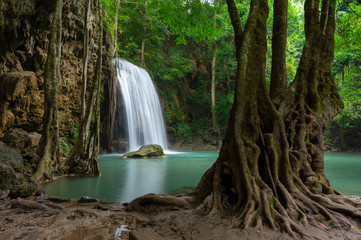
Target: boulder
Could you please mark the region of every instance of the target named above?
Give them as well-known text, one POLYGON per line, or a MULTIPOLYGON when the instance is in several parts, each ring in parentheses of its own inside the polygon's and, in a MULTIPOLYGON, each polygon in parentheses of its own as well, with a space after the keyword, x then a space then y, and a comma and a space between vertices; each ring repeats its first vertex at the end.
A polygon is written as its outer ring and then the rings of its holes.
POLYGON ((6 163, 16 171, 20 171, 23 165, 23 157, 19 149, 11 148, 13 147, 4 146, 0 146, 0 162, 6 163))
POLYGON ((139 150, 132 152, 127 153, 122 156, 122 158, 154 158, 165 157, 165 155, 163 149, 160 145, 152 144, 148 145, 146 145, 141 147, 139 150))
POLYGON ((36 192, 37 188, 37 184, 32 182, 27 182, 29 183, 25 183, 18 185, 13 186, 10 191, 8 196, 13 199, 18 198, 18 197, 25 198, 30 196, 36 192))
POLYGON ((0 189, 10 189, 13 185, 18 184, 17 176, 14 170, 8 164, 4 162, 0 162, 0 189))
POLYGON ((39 133, 33 132, 29 133, 23 130, 24 129, 14 128, 16 129, 11 129, 5 133, 5 134, 2 140, 5 143, 9 146, 14 148, 18 148, 21 152, 23 154, 30 154, 31 152, 35 152, 36 148, 40 141, 41 136, 39 133))

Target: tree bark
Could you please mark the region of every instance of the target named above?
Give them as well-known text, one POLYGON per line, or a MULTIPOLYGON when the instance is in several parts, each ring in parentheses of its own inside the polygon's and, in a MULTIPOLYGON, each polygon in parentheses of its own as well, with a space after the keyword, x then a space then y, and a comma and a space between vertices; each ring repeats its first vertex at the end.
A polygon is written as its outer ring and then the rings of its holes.
POLYGON ((83 32, 84 32, 83 49, 83 63, 82 80, 83 84, 81 96, 81 104, 82 102, 81 109, 81 113, 80 117, 81 121, 84 118, 86 105, 86 101, 87 81, 88 62, 89 42, 89 27, 88 22, 89 18, 90 0, 86 0, 85 3, 84 25, 83 32))
MULTIPOLYGON (((143 31, 144 36, 142 40, 141 49, 141 54, 140 58, 141 62, 141 66, 145 67, 145 45, 147 30, 146 23, 147 25, 147 12, 148 0, 145 0, 145 10, 144 17, 145 19, 143 31)), ((140 8, 140 3, 139 6, 140 8)))
MULTIPOLYGON (((82 94, 82 97, 84 97, 83 101, 87 101, 84 106, 84 114, 80 120, 79 129, 79 136, 78 140, 72 149, 65 163, 66 169, 68 172, 73 173, 84 175, 99 175, 99 171, 97 163, 97 159, 91 159, 91 154, 94 149, 89 147, 89 146, 94 144, 94 140, 98 142, 97 138, 91 138, 91 135, 89 135, 89 131, 91 126, 91 121, 93 114, 94 106, 97 106, 96 99, 99 93, 98 87, 100 79, 101 70, 101 66, 102 56, 98 54, 98 58, 96 70, 95 77, 93 81, 92 87, 88 95, 88 99, 86 100, 86 94, 82 94), (94 164, 94 160, 96 160, 96 164, 94 164)), ((100 42, 98 47, 100 52, 102 47, 102 39, 99 39, 100 42)), ((84 54, 83 62, 87 62, 87 55, 89 54, 84 54)), ((88 34, 88 29, 87 27, 84 33, 84 39, 88 34)), ((84 44, 84 51, 88 51, 88 44, 84 44)), ((89 15, 89 9, 87 9, 85 15, 89 15)), ((94 132, 92 136, 95 137, 97 132, 94 132)), ((83 86, 83 91, 86 91, 86 87, 83 86)))
POLYGON ((274 2, 273 7, 274 13, 274 19, 272 39, 272 63, 271 74, 270 91, 270 95, 272 99, 280 93, 286 88, 287 84, 286 54, 287 34, 287 22, 288 0, 279 0, 274 2))
POLYGON ((101 2, 102 1, 98 0, 99 32, 98 56, 96 67, 95 81, 94 85, 96 85, 95 90, 95 103, 94 118, 94 122, 91 129, 91 135, 90 140, 88 146, 89 159, 89 163, 87 169, 87 175, 99 175, 100 173, 98 161, 98 157, 100 144, 100 100, 101 102, 100 95, 101 78, 102 72, 102 41, 103 37, 102 14, 101 2))
POLYGON ((110 76, 108 79, 107 87, 108 91, 108 96, 107 107, 105 115, 104 126, 103 124, 104 131, 102 139, 103 139, 104 143, 103 145, 107 151, 111 151, 112 146, 113 142, 113 136, 115 116, 117 102, 116 93, 116 72, 114 66, 113 61, 117 54, 117 36, 118 32, 117 28, 118 24, 118 14, 120 6, 120 0, 117 0, 115 15, 114 30, 114 34, 112 44, 110 51, 110 56, 108 64, 110 67, 110 76))
POLYGON ((43 127, 41 139, 36 153, 42 157, 37 166, 37 170, 33 177, 34 180, 37 181, 43 178, 51 178, 51 175, 57 172, 59 167, 59 130, 58 123, 57 100, 58 85, 60 77, 61 44, 62 30, 62 10, 63 0, 57 0, 52 22, 50 36, 47 59, 45 64, 44 81, 44 106, 43 127))
MULTIPOLYGON (((217 49, 217 44, 215 39, 213 42, 213 53, 211 69, 211 93, 212 119, 212 123, 213 131, 215 131, 220 137, 220 128, 217 120, 216 109, 216 69, 217 49)), ((217 11, 215 9, 214 14, 214 18, 215 28, 217 27, 216 20, 217 15, 217 11)), ((218 4, 218 0, 216 0, 214 4, 216 8, 218 4)))
POLYGON ((320 17, 319 1, 305 0, 305 22, 306 40, 297 73, 293 82, 271 101, 265 78, 266 53, 267 49, 266 34, 266 27, 268 12, 268 0, 252 0, 250 11, 244 31, 242 31, 234 0, 226 0, 235 34, 237 64, 235 98, 229 119, 228 129, 220 151, 219 157, 215 163, 204 175, 199 184, 191 194, 201 202, 198 208, 213 213, 231 213, 238 218, 241 228, 255 228, 261 230, 264 225, 287 232, 295 238, 311 238, 313 234, 305 230, 309 225, 324 230, 317 222, 321 221, 323 225, 344 227, 350 230, 350 223, 344 215, 359 219, 361 215, 358 203, 343 196, 332 187, 324 174, 323 143, 322 133, 332 118, 342 110, 342 103, 338 94, 331 72, 334 50, 335 12, 335 0, 323 0, 321 6, 323 10, 320 17))
POLYGON ((211 87, 211 95, 212 113, 212 121, 213 131, 215 131, 220 137, 220 128, 217 120, 216 109, 216 76, 215 78, 216 70, 215 72, 216 64, 216 56, 217 46, 215 42, 214 45, 214 50, 212 60, 212 68, 211 87))

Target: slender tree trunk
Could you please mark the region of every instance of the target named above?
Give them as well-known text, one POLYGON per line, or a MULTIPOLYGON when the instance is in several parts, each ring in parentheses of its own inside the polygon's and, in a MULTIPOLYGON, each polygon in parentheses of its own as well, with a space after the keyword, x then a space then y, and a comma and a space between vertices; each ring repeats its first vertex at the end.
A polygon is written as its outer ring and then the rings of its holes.
POLYGON ((342 127, 340 127, 340 133, 341 143, 342 149, 343 151, 347 151, 347 146, 345 142, 344 135, 344 128, 342 127))
POLYGON ((47 59, 45 64, 44 83, 44 106, 43 127, 41 139, 38 148, 37 152, 41 159, 38 164, 36 172, 32 178, 37 181, 43 178, 51 178, 51 175, 55 173, 59 170, 59 130, 58 123, 57 100, 58 85, 60 77, 61 44, 62 30, 62 10, 63 0, 57 0, 52 22, 50 36, 47 59))
POLYGON ((211 88, 211 92, 212 116, 212 123, 213 129, 220 137, 220 128, 217 120, 216 111, 216 75, 215 77, 216 71, 216 66, 217 48, 217 44, 214 42, 213 44, 214 48, 212 60, 212 65, 211 88))
MULTIPOLYGON (((83 99, 84 103, 84 114, 80 120, 79 129, 79 139, 73 147, 67 159, 65 164, 67 168, 68 172, 86 175, 99 175, 99 170, 97 164, 93 164, 94 162, 90 160, 91 151, 94 150, 89 148, 89 144, 93 144, 94 139, 90 138, 89 132, 91 124, 91 120, 93 115, 93 110, 96 103, 96 97, 98 93, 98 85, 100 80, 98 74, 100 74, 99 63, 101 67, 101 54, 98 58, 98 62, 95 76, 94 81, 87 100, 86 99, 86 94, 82 94, 83 99), (95 169, 89 168, 94 167, 95 169)), ((84 51, 88 51, 88 40, 84 46, 85 47, 84 51)), ((88 26, 84 34, 84 39, 88 34, 88 26)), ((86 62, 88 53, 84 55, 83 61, 86 62)), ((83 91, 87 91, 86 90, 85 82, 83 86, 83 91)), ((89 8, 84 15, 89 15, 89 8)), ((100 42, 103 40, 99 38, 100 42)), ((101 43, 99 47, 102 48, 101 43)))
MULTIPOLYGON (((211 93, 212 119, 212 123, 213 129, 220 137, 220 128, 217 120, 216 109, 216 68, 217 48, 217 44, 215 39, 213 42, 213 52, 212 63, 211 68, 212 66, 211 74, 212 72, 211 81, 211 93)), ((216 19, 217 15, 217 11, 215 9, 214 13, 214 17, 215 29, 217 26, 216 19)), ((215 5, 217 8, 218 2, 218 0, 215 1, 215 5)))
POLYGON ((90 4, 90 0, 86 0, 85 3, 84 27, 83 29, 84 33, 83 48, 83 63, 82 80, 83 84, 81 96, 81 104, 82 102, 81 109, 81 114, 80 119, 83 119, 85 114, 86 102, 87 81, 88 69, 88 62, 89 42, 89 23, 88 25, 89 18, 90 4))
MULTIPOLYGON (((141 64, 144 68, 145 66, 145 48, 146 42, 147 26, 146 28, 147 20, 147 14, 148 0, 145 0, 145 11, 144 16, 145 20, 144 25, 145 23, 143 30, 144 35, 141 46, 141 64)), ((139 6, 140 8, 140 5, 139 6)))
POLYGON ((118 14, 120 6, 120 0, 117 0, 116 10, 115 12, 114 33, 112 46, 110 50, 111 56, 108 64, 111 68, 110 78, 108 80, 108 106, 105 119, 106 117, 105 123, 106 123, 104 131, 105 135, 104 139, 105 141, 104 145, 108 151, 110 150, 113 142, 113 136, 115 116, 117 102, 116 93, 116 73, 113 62, 114 58, 117 54, 117 38, 118 32, 117 28, 118 24, 118 14))
POLYGON ((223 212, 232 213, 237 217, 239 226, 243 228, 254 228, 262 230, 264 223, 274 229, 280 229, 287 232, 295 238, 313 238, 313 233, 306 230, 311 226, 322 231, 336 225, 341 229, 359 234, 345 216, 356 219, 361 219, 359 203, 342 195, 332 188, 324 174, 323 145, 322 134, 327 125, 342 109, 342 103, 338 94, 331 72, 334 50, 335 12, 335 0, 324 0, 320 5, 318 1, 305 0, 305 26, 306 40, 296 76, 293 83, 272 100, 269 95, 265 78, 266 53, 267 49, 266 35, 268 10, 268 0, 252 0, 249 16, 243 32, 234 0, 226 0, 235 35, 237 63, 235 98, 229 119, 228 129, 217 161, 204 175, 196 189, 190 194, 202 202, 198 208, 213 213, 223 212))

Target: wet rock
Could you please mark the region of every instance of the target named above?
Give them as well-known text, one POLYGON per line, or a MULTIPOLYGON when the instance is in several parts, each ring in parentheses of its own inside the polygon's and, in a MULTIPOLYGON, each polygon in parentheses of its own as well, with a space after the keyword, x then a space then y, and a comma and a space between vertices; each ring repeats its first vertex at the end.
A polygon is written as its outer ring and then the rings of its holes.
POLYGON ((46 196, 47 195, 45 191, 43 190, 38 190, 35 192, 35 196, 46 196))
POLYGON ((130 142, 126 139, 114 139, 112 145, 112 152, 124 152, 128 149, 129 143, 130 142))
POLYGON ((20 151, 17 149, 6 146, 0 146, 0 162, 6 163, 7 164, 14 169, 14 170, 19 171, 23 165, 23 156, 22 156, 20 151))
POLYGON ((59 197, 55 196, 48 196, 43 198, 45 199, 45 200, 53 202, 58 203, 70 202, 71 200, 68 198, 59 197))
POLYGON ((164 239, 157 233, 150 228, 139 228, 141 229, 132 230, 129 234, 129 240, 160 240, 164 239))
POLYGON ((132 212, 132 211, 144 213, 156 213, 162 211, 173 210, 186 209, 190 208, 190 204, 183 198, 181 198, 169 195, 149 193, 149 194, 144 195, 135 199, 126 206, 126 210, 132 212))
POLYGON ((37 184, 32 182, 28 182, 30 183, 25 183, 18 185, 13 186, 10 191, 8 196, 13 199, 18 198, 18 197, 25 198, 30 196, 35 193, 37 186, 37 184))
POLYGON ((0 189, 10 189, 13 185, 18 184, 18 179, 16 174, 14 170, 8 164, 4 162, 0 162, 0 189))
POLYGON ((11 205, 11 209, 18 208, 25 210, 41 210, 45 211, 50 210, 50 207, 49 207, 44 204, 28 200, 19 200, 17 201, 11 205))
POLYGON ((127 153, 122 156, 122 158, 150 158, 165 157, 165 155, 163 149, 160 145, 154 144, 149 144, 151 145, 146 145, 141 147, 139 150, 132 152, 127 153))
POLYGON ((84 196, 78 200, 78 203, 89 203, 96 202, 100 201, 98 199, 86 196, 84 196))

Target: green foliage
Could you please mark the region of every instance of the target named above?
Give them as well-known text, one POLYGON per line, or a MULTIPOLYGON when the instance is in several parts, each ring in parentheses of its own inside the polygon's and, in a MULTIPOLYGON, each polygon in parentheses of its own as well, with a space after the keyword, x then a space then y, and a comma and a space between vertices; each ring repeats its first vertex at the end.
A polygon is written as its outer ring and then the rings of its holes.
POLYGON ((61 137, 60 140, 60 145, 61 149, 62 149, 67 152, 70 152, 71 150, 71 148, 66 141, 66 138, 65 137, 61 137))
POLYGON ((191 129, 188 123, 183 122, 181 123, 177 123, 174 125, 169 127, 178 138, 181 137, 187 137, 192 135, 191 129))
POLYGON ((234 96, 233 90, 232 92, 225 94, 219 94, 219 96, 217 96, 217 105, 215 109, 217 114, 219 123, 222 125, 227 125, 229 114, 230 116, 231 109, 233 104, 234 96))
POLYGON ((340 95, 344 103, 344 108, 341 114, 340 114, 334 119, 333 123, 340 127, 344 128, 348 127, 349 128, 358 123, 361 119, 361 16, 361 5, 353 4, 350 3, 348 6, 340 5, 337 14, 337 26, 335 38, 336 45, 335 58, 333 69, 333 73, 336 79, 340 95))

